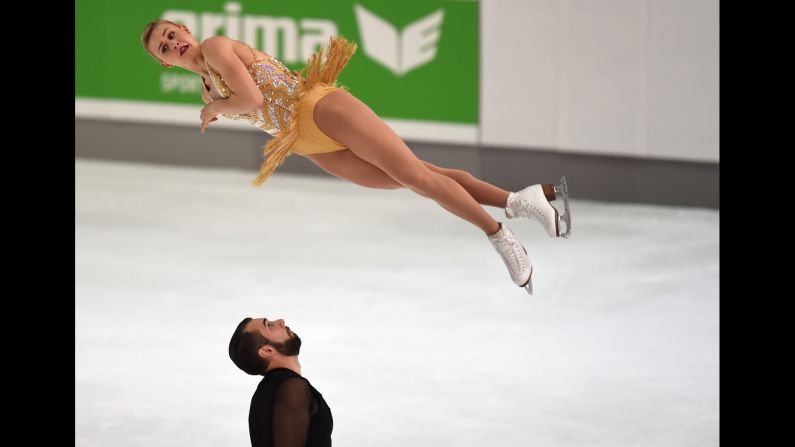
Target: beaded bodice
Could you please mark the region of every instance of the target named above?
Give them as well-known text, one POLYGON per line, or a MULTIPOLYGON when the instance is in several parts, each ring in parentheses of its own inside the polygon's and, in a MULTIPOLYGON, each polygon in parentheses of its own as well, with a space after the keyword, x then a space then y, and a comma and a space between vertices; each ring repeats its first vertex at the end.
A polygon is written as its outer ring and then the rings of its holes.
MULTIPOLYGON (((237 114, 222 114, 228 118, 249 123, 269 133, 273 134, 288 127, 291 116, 298 102, 300 91, 300 78, 275 58, 271 57, 264 60, 255 60, 248 69, 249 73, 263 95, 263 104, 252 112, 237 114)), ((224 98, 228 98, 232 92, 219 73, 208 64, 206 64, 210 77, 215 88, 224 98)))

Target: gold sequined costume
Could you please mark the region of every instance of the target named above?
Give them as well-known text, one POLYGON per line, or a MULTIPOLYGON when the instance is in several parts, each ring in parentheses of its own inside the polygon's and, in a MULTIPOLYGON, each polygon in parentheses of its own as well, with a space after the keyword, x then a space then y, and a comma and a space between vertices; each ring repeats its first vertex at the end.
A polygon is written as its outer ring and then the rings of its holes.
MULTIPOLYGON (((293 153, 304 155, 330 152, 345 149, 344 145, 332 139, 317 127, 313 119, 313 111, 317 102, 326 95, 345 88, 337 85, 336 79, 356 50, 356 44, 339 37, 332 37, 325 50, 321 49, 311 56, 305 69, 305 80, 289 70, 279 61, 272 57, 265 60, 255 60, 248 69, 250 74, 262 93, 264 101, 261 107, 251 112, 240 114, 221 114, 228 118, 249 123, 275 136, 263 148, 265 159, 254 182, 255 186, 261 186, 276 168, 281 165, 286 157, 293 153)), ((207 68, 216 90, 227 99, 232 92, 217 71, 207 64, 207 68)))

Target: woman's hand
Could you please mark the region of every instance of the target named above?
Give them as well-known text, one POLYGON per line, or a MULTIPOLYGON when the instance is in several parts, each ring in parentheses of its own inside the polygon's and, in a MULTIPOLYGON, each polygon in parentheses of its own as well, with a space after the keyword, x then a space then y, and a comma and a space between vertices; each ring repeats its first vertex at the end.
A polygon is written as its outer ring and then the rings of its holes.
POLYGON ((201 97, 204 103, 207 104, 213 102, 213 99, 204 87, 201 90, 201 97))
POLYGON ((203 134, 210 123, 217 120, 218 113, 215 109, 215 102, 210 102, 202 109, 200 114, 201 120, 201 131, 203 134))

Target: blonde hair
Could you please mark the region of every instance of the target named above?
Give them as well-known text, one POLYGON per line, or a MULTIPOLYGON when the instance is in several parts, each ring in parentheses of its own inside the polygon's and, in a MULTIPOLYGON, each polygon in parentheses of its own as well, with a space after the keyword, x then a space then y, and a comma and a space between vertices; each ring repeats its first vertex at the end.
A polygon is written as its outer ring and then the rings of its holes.
POLYGON ((141 36, 141 41, 142 45, 146 52, 153 56, 156 60, 161 61, 156 55, 149 50, 148 44, 152 34, 155 27, 161 23, 169 23, 175 26, 180 27, 184 25, 169 20, 163 19, 158 19, 151 22, 146 25, 143 32, 141 36))

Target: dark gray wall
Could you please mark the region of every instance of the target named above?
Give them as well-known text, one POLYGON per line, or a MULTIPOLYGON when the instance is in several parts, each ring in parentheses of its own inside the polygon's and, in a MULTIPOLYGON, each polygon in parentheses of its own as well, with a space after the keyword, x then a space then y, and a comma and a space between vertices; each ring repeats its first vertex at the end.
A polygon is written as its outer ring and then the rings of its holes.
MULTIPOLYGON (((552 151, 470 146, 459 146, 407 142, 419 157, 438 165, 467 170, 476 176, 505 189, 516 190, 533 183, 554 182, 564 173, 567 178, 571 197, 577 199, 719 208, 719 164, 622 157, 571 154, 552 151)), ((133 123, 98 120, 75 119, 75 155, 79 158, 86 158, 206 167, 220 167, 249 169, 255 174, 262 159, 261 148, 269 138, 265 133, 212 128, 203 135, 194 127, 133 123)), ((290 156, 278 172, 327 175, 302 156, 290 156)))

